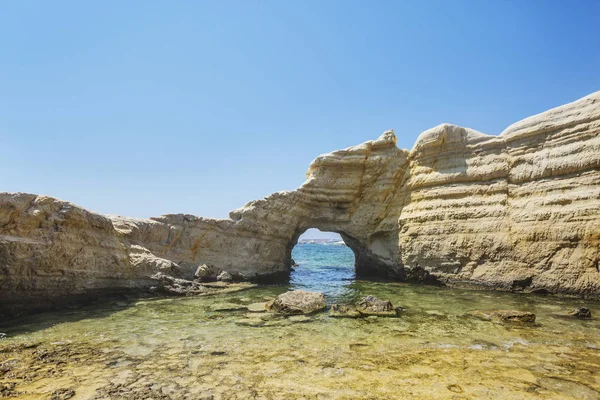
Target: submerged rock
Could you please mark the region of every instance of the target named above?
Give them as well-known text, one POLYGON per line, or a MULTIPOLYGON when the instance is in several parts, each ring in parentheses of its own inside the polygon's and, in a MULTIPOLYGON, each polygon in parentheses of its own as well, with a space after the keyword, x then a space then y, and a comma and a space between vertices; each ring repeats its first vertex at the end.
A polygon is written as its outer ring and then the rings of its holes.
POLYGON ((588 308, 584 307, 580 307, 567 312, 564 311, 551 314, 555 317, 570 319, 589 319, 592 317, 591 312, 588 308))
POLYGON ((273 313, 269 313, 265 311, 261 313, 255 313, 249 312, 244 315, 245 319, 260 319, 264 321, 267 321, 281 318, 282 317, 278 315, 273 313))
POLYGON ((194 278, 202 282, 207 282, 216 281, 217 277, 220 272, 219 270, 213 267, 206 264, 198 266, 196 271, 194 275, 194 278))
POLYGON ((468 313, 471 316, 485 321, 506 322, 534 323, 536 318, 535 314, 528 312, 513 310, 475 310, 468 313))
POLYGON ((339 304, 333 304, 330 309, 329 316, 336 318, 359 318, 363 316, 355 307, 351 305, 339 304))
POLYGON ((366 296, 361 299, 357 304, 357 309, 360 314, 367 316, 381 316, 392 317, 399 316, 403 309, 404 308, 399 307, 395 308, 391 302, 392 301, 384 301, 377 298, 373 296, 366 296))
POLYGON ((283 314, 308 314, 316 312, 326 308, 326 303, 325 296, 319 292, 311 292, 299 290, 293 290, 279 295, 272 301, 266 304, 267 310, 283 314))
POLYGON ((242 319, 235 321, 236 325, 255 327, 259 327, 264 325, 265 321, 261 319, 257 318, 244 318, 246 319, 242 319))
POLYGON ((282 318, 280 319, 276 319, 266 320, 264 325, 262 326, 269 327, 280 327, 293 325, 293 322, 288 320, 287 318, 282 318))
POLYGON ((588 308, 584 307, 580 307, 568 313, 568 315, 576 318, 583 319, 590 319, 591 317, 591 312, 588 308))
POLYGON ((267 303, 261 302, 257 303, 253 303, 246 306, 247 310, 251 312, 255 312, 258 313, 267 311, 266 304, 267 303))
POLYGON ((340 304, 333 304, 330 310, 329 317, 340 318, 385 317, 398 317, 405 308, 399 307, 394 307, 390 301, 384 301, 372 296, 366 296, 359 301, 356 305, 340 304))

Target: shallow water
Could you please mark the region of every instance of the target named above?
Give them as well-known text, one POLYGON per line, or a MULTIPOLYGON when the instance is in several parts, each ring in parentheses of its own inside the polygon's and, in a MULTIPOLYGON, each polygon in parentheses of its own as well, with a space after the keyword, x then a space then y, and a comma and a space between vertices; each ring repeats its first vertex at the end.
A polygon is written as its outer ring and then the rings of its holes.
POLYGON ((289 286, 272 286, 210 297, 134 299, 101 303, 88 307, 27 317, 0 328, 8 337, 0 342, 0 395, 14 395, 18 398, 83 398, 296 399, 398 399, 408 398, 474 399, 600 399, 600 323, 598 319, 574 320, 554 315, 584 305, 594 312, 600 312, 600 303, 547 296, 471 291, 396 283, 353 281, 352 252, 344 247, 317 250, 297 246, 292 257, 299 263, 289 286), (291 287, 323 291, 330 301, 352 301, 366 295, 373 295, 408 308, 404 315, 399 318, 335 319, 323 312, 302 323, 269 314, 214 310, 218 304, 241 305, 268 300, 291 287), (507 325, 477 320, 464 315, 472 309, 514 309, 535 312, 538 322, 533 325, 507 325), (259 326, 239 325, 260 319, 259 326))

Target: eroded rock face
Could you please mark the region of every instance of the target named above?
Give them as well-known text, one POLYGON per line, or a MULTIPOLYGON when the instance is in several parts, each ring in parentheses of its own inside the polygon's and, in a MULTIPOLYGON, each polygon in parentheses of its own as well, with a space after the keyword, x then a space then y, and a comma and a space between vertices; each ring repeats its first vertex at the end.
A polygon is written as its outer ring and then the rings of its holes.
POLYGON ((17 193, 0 193, 0 303, 11 306, 41 304, 62 296, 108 290, 149 287, 156 271, 192 281, 198 265, 205 264, 239 279, 287 279, 291 263, 291 251, 301 233, 311 227, 339 233, 354 252, 358 276, 379 275, 397 279, 432 282, 468 287, 550 292, 600 298, 600 91, 580 100, 515 123, 498 136, 491 136, 466 128, 445 124, 422 133, 411 151, 396 148, 396 137, 391 130, 375 140, 317 157, 309 166, 306 182, 295 191, 278 192, 231 212, 229 219, 211 219, 182 214, 143 219, 99 215, 51 197, 17 193))

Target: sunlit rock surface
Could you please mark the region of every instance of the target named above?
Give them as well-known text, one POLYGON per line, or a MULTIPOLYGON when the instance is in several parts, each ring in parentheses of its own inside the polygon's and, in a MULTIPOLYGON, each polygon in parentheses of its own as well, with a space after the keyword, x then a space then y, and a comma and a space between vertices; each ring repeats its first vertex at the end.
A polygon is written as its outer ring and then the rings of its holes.
POLYGON ((0 301, 4 304, 44 304, 61 296, 124 288, 146 288, 156 283, 150 278, 156 271, 191 280, 198 266, 204 264, 240 279, 285 279, 289 273, 292 249, 301 233, 310 228, 339 232, 355 254, 357 276, 380 275, 402 280, 437 281, 453 285, 547 292, 600 298, 600 91, 581 99, 513 124, 498 136, 490 136, 470 129, 444 124, 422 133, 411 151, 398 149, 393 131, 384 132, 377 140, 319 156, 309 166, 306 182, 295 191, 278 192, 230 213, 230 219, 211 219, 182 214, 143 219, 98 215, 66 202, 43 195, 0 193, 0 301))

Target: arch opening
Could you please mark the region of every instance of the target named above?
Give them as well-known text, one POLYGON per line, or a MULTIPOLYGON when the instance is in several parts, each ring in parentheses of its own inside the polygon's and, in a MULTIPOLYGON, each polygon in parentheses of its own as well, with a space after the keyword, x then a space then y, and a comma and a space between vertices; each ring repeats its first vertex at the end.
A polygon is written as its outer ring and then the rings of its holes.
POLYGON ((365 238, 358 238, 343 230, 338 230, 329 224, 320 224, 302 225, 297 228, 287 245, 286 252, 286 264, 289 269, 286 275, 289 281, 292 272, 293 250, 299 241, 305 242, 307 238, 335 239, 338 244, 344 244, 353 254, 353 264, 354 278, 365 279, 406 280, 406 273, 403 266, 393 259, 392 252, 388 245, 391 241, 388 236, 390 232, 377 232, 365 238))
POLYGON ((289 283, 292 289, 323 292, 329 298, 341 300, 352 296, 354 291, 353 284, 356 278, 355 263, 355 253, 345 242, 340 233, 324 231, 314 228, 309 228, 299 236, 290 250, 291 254, 291 263, 289 283))

